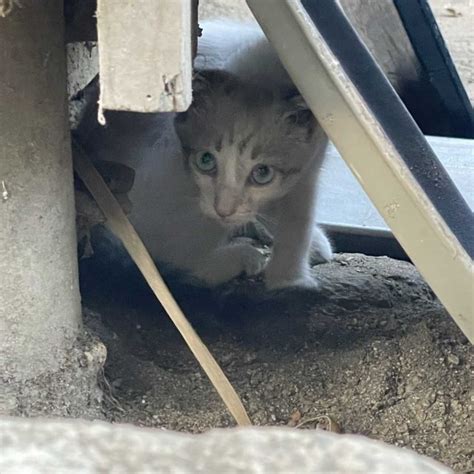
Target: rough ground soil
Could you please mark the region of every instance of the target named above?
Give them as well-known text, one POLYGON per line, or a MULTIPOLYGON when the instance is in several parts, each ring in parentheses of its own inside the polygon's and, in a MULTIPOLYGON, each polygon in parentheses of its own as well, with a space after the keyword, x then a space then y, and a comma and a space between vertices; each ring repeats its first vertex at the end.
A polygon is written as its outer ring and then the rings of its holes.
POLYGON ((0 410, 2 415, 22 417, 55 417, 78 418, 91 420, 104 419, 103 406, 103 391, 101 387, 106 382, 103 376, 103 367, 107 352, 103 343, 89 331, 85 331, 70 350, 66 359, 60 368, 56 372, 39 375, 33 379, 25 382, 0 381, 0 410))
MULTIPOLYGON (((260 425, 286 425, 292 420, 304 421, 329 414, 345 432, 360 433, 401 446, 407 446, 443 462, 459 471, 473 470, 472 422, 469 418, 474 399, 470 392, 470 372, 473 367, 473 356, 468 343, 411 264, 395 260, 342 253, 333 263, 314 267, 322 282, 321 292, 285 293, 268 298, 262 294, 258 282, 244 282, 213 294, 188 287, 176 287, 178 299, 202 337, 225 370, 244 402, 254 423, 260 425)), ((107 420, 170 429, 197 432, 213 427, 230 426, 233 422, 205 376, 159 306, 134 275, 130 273, 125 284, 112 276, 114 269, 101 270, 91 259, 82 265, 83 293, 87 327, 107 345, 104 415, 107 420)), ((314 428, 317 422, 308 422, 305 427, 314 428)))
MULTIPOLYGON (((215 293, 177 286, 178 300, 240 394, 254 423, 261 425, 282 425, 307 422, 303 428, 316 428, 314 418, 329 415, 347 432, 363 434, 424 453, 462 472, 474 471, 473 423, 470 418, 474 402, 470 380, 474 359, 471 347, 410 263, 388 259, 342 254, 332 263, 315 268, 322 282, 322 290, 316 293, 287 293, 265 297, 259 290, 259 282, 243 282, 215 293)), ((12 413, 22 416, 43 414, 104 419, 160 428, 197 432, 213 427, 230 426, 233 422, 205 376, 160 307, 134 274, 125 277, 114 267, 104 268, 93 259, 83 262, 81 270, 86 336, 71 352, 70 362, 59 373, 33 381, 24 388, 12 413), (103 341, 108 351, 104 375, 102 346, 98 339, 103 341), (98 371, 103 394, 96 390, 95 379, 98 371)), ((471 0, 444 1, 433 0, 432 4, 462 77, 473 100, 473 5, 471 0), (452 6, 459 15, 452 16, 445 6, 452 6)), ((225 0, 201 0, 206 15, 228 13, 225 0)), ((235 0, 226 0, 234 16, 246 16, 235 0)))

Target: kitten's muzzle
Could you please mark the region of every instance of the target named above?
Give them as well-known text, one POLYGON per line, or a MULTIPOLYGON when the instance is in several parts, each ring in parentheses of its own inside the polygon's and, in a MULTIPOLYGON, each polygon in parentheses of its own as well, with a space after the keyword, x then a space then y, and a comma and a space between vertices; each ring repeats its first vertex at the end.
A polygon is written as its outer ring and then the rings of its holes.
POLYGON ((225 197, 216 197, 214 204, 214 208, 216 213, 219 217, 224 219, 228 218, 232 216, 236 213, 238 206, 238 200, 230 196, 225 197))
POLYGON ((222 208, 216 207, 215 206, 215 211, 218 216, 224 220, 230 217, 235 214, 236 209, 226 208, 220 209, 222 208))
POLYGON ((252 220, 251 214, 242 208, 240 200, 229 193, 226 195, 218 195, 214 201, 213 211, 215 214, 215 218, 219 220, 223 224, 227 226, 236 226, 245 224, 252 220))
POLYGON ((215 218, 219 220, 224 226, 234 227, 237 226, 241 226, 254 221, 254 216, 249 213, 242 213, 235 210, 231 213, 219 213, 215 208, 215 218))
POLYGON ((250 214, 239 212, 238 208, 228 208, 220 209, 217 207, 214 208, 217 217, 223 224, 232 226, 245 224, 251 221, 252 217, 250 214))

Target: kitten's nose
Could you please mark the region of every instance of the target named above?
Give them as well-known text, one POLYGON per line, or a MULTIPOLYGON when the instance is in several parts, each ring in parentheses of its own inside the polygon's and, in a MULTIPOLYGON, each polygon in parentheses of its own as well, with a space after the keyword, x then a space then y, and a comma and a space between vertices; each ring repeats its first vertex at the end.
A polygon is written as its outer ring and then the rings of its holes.
POLYGON ((222 218, 226 218, 229 217, 235 213, 235 208, 230 207, 216 206, 215 205, 215 210, 218 216, 222 218))
POLYGON ((237 204, 236 200, 230 199, 218 199, 215 203, 215 210, 218 216, 222 218, 226 218, 232 216, 236 212, 237 204))

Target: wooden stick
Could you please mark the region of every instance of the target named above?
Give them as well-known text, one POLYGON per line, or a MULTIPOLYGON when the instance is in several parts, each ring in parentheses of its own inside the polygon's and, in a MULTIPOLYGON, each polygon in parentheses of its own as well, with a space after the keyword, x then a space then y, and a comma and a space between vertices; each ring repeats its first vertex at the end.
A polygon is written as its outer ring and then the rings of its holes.
POLYGON ((73 151, 74 169, 90 192, 107 219, 107 223, 110 228, 122 242, 156 296, 166 311, 199 363, 239 426, 252 425, 242 403, 234 389, 218 364, 190 324, 166 285, 150 255, 139 236, 101 176, 77 142, 73 141, 73 151))

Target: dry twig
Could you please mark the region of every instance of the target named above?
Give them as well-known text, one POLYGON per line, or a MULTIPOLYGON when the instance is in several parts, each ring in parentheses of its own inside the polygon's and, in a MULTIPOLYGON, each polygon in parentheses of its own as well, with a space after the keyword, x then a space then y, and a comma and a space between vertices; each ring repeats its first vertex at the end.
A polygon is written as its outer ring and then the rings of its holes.
POLYGON ((108 226, 122 242, 156 296, 166 311, 201 366, 238 424, 243 426, 252 424, 240 399, 227 378, 207 348, 192 327, 176 302, 161 276, 145 246, 116 199, 88 157, 77 142, 73 141, 73 149, 74 167, 76 172, 94 198, 107 219, 108 226))

